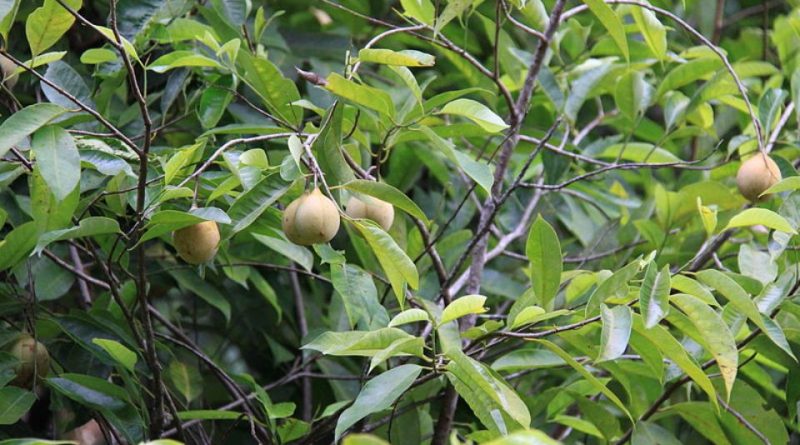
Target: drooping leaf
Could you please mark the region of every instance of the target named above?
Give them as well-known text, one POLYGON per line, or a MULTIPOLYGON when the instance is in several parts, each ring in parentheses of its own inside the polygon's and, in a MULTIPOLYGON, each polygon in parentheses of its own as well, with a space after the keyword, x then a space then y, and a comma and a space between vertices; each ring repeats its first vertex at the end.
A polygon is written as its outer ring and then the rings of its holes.
POLYGON ((640 309, 645 322, 645 327, 649 329, 656 325, 667 315, 669 308, 669 303, 668 299, 671 286, 669 266, 667 265, 659 272, 655 263, 650 263, 645 273, 644 280, 640 289, 640 309))
POLYGON ((446 104, 440 111, 441 114, 451 114, 466 117, 474 122, 489 133, 496 133, 504 130, 509 127, 500 117, 483 104, 469 99, 457 99, 446 104))
POLYGON ((551 309, 557 292, 559 288, 563 266, 560 242, 557 234, 550 224, 546 221, 540 215, 532 225, 526 243, 526 254, 530 262, 530 272, 533 290, 539 304, 546 309, 551 309))
POLYGON ((600 353, 595 362, 614 360, 623 354, 627 348, 629 338, 631 333, 632 319, 631 311, 629 307, 625 305, 621 305, 610 308, 602 304, 601 311, 602 327, 600 353))
POLYGON ((439 324, 444 324, 462 317, 468 315, 484 313, 487 310, 484 306, 487 297, 480 295, 467 295, 453 300, 450 304, 446 306, 442 312, 439 324))

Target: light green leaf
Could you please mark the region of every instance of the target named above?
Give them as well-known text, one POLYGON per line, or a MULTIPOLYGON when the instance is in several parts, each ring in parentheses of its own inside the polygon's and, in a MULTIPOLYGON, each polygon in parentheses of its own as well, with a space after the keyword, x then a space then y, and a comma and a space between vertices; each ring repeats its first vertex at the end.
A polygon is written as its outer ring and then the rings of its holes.
POLYGON ((632 420, 633 417, 618 397, 590 372, 579 363, 572 358, 572 356, 557 345, 547 340, 541 339, 534 339, 533 341, 542 344, 564 360, 568 365, 574 369, 590 383, 594 387, 604 395, 632 420))
POLYGON ((467 315, 484 313, 488 310, 484 306, 487 297, 480 295, 467 295, 454 300, 444 308, 439 324, 442 325, 467 315))
POLYGON ((435 9, 430 0, 401 0, 400 2, 403 8, 403 14, 420 22, 431 26, 434 24, 435 14, 435 9))
POLYGON ((36 158, 36 165, 48 186, 58 201, 65 199, 76 187, 80 179, 80 156, 72 136, 60 127, 54 126, 46 126, 35 132, 32 139, 31 146, 36 158))
POLYGON ((632 121, 636 120, 646 109, 649 104, 653 91, 649 83, 645 80, 643 72, 631 70, 627 72, 618 80, 615 91, 614 98, 617 105, 622 114, 632 121))
POLYGON ((354 180, 341 185, 346 189, 365 194, 383 200, 404 211, 410 215, 421 220, 424 224, 428 225, 429 221, 427 217, 417 204, 402 192, 396 188, 386 183, 366 180, 354 180))
POLYGON ((429 321, 430 319, 428 313, 422 309, 418 308, 412 308, 401 312, 391 319, 388 325, 389 327, 393 327, 405 324, 414 323, 412 322, 429 321))
POLYGON ((388 233, 382 230, 380 226, 369 220, 354 220, 353 224, 367 241, 389 280, 399 303, 402 308, 405 298, 404 290, 406 284, 415 289, 419 287, 419 278, 417 268, 408 256, 397 244, 388 233))
POLYGON ((637 142, 614 144, 607 147, 598 157, 603 158, 610 158, 614 159, 618 158, 634 162, 663 163, 670 163, 681 162, 680 158, 663 148, 655 146, 654 144, 637 142))
POLYGON ((618 15, 602 0, 584 0, 584 2, 605 28, 614 40, 626 60, 630 59, 628 44, 624 26, 618 15))
POLYGON ((229 209, 228 213, 234 222, 232 230, 232 234, 238 233, 246 228, 256 220, 265 211, 282 196, 286 193, 290 185, 282 180, 278 174, 273 174, 262 179, 252 188, 239 196, 229 209))
POLYGON ((645 338, 667 358, 679 367, 704 391, 715 406, 717 405, 717 395, 712 382, 695 360, 689 355, 683 345, 677 340, 672 335, 669 331, 660 325, 656 325, 649 329, 644 327, 643 320, 638 314, 634 314, 633 321, 633 328, 635 332, 645 338))
POLYGON ((574 122, 581 108, 588 97, 595 92, 595 88, 598 84, 612 68, 612 63, 604 63, 589 70, 584 73, 571 84, 571 88, 564 107, 564 112, 570 121, 574 122))
POLYGON ((530 262, 530 273, 534 294, 539 304, 546 309, 552 309, 554 299, 559 288, 563 268, 560 242, 557 234, 550 224, 539 215, 531 227, 526 243, 526 254, 530 262))
MULTIPOLYGON (((56 0, 45 0, 42 6, 35 9, 28 17, 25 24, 25 30, 27 39, 33 55, 36 56, 52 46, 70 29, 75 20, 74 16, 60 5, 56 0)), ((74 10, 80 9, 82 0, 67 0, 64 2, 74 10)))
POLYGON ((709 351, 718 364, 729 398, 737 374, 738 358, 738 351, 732 334, 718 313, 713 310, 707 305, 695 297, 687 294, 676 294, 671 296, 671 301, 686 314, 702 336, 709 351))
POLYGON ((454 349, 447 354, 451 361, 446 366, 447 376, 459 394, 467 403, 484 426, 495 433, 504 434, 530 425, 531 419, 529 410, 518 394, 495 372, 483 364, 469 357, 458 349, 454 349))
POLYGON ((602 328, 601 337, 600 353, 595 361, 599 362, 613 360, 624 354, 627 347, 631 332, 632 317, 630 308, 626 305, 621 305, 610 308, 605 305, 601 305, 601 312, 602 328))
POLYGON ((670 273, 669 266, 665 265, 659 272, 655 263, 650 263, 647 268, 640 290, 640 310, 645 322, 645 327, 649 329, 659 323, 667 314, 669 310, 669 303, 668 299, 671 286, 670 281, 670 273))
POLYGON ((546 313, 545 309, 539 306, 528 306, 519 311, 513 319, 509 327, 512 330, 517 328, 528 324, 532 324, 540 319, 540 317, 546 313))
POLYGON ((7 152, 14 146, 18 144, 25 138, 46 124, 67 111, 60 106, 48 103, 38 103, 26 107, 7 118, 0 126, 0 157, 4 157, 7 152))
POLYGON ((794 191, 800 189, 800 176, 791 176, 784 178, 780 181, 772 186, 761 194, 764 195, 783 192, 788 191, 794 191))
POLYGON ((643 7, 632 7, 630 10, 637 26, 645 41, 653 54, 657 59, 662 60, 666 57, 667 47, 666 29, 653 12, 643 7))
POLYGON ((222 68, 219 62, 215 60, 200 54, 194 51, 184 50, 179 50, 161 56, 150 64, 146 69, 159 73, 164 73, 172 69, 186 67, 222 68))
POLYGON ((509 127, 500 117, 487 107, 480 103, 470 99, 457 99, 446 104, 439 112, 441 114, 449 114, 462 116, 471 120, 490 133, 496 133, 504 130, 509 127))
MULTIPOLYGON (((372 357, 387 348, 399 339, 417 338, 402 330, 390 327, 369 331, 325 332, 310 342, 302 346, 302 349, 316 350, 326 355, 339 356, 357 356, 372 357)), ((407 344, 408 348, 395 352, 422 356, 422 347, 417 344, 407 344)))
POLYGON ((360 50, 358 56, 359 61, 364 62, 376 63, 388 65, 414 67, 430 67, 435 65, 435 57, 426 53, 414 50, 409 50, 395 51, 387 49, 379 49, 371 48, 360 50))
POLYGON ((395 114, 394 104, 389 94, 381 90, 354 82, 346 79, 337 73, 331 73, 327 79, 326 89, 334 94, 350 101, 358 105, 364 106, 390 118, 394 118, 395 114))
POLYGON ((409 389, 423 369, 419 365, 405 364, 392 369, 377 376, 366 383, 352 405, 342 413, 337 422, 335 433, 335 442, 338 442, 343 433, 358 421, 369 415, 389 408, 405 391, 409 389))
POLYGON ((119 233, 120 229, 117 221, 113 219, 105 217, 87 217, 80 221, 78 225, 70 228, 47 232, 41 235, 38 239, 34 253, 39 253, 48 245, 53 242, 105 234, 119 233))
POLYGON ((100 347, 112 357, 117 362, 130 372, 133 372, 137 361, 137 357, 136 353, 118 342, 110 339, 95 338, 91 341, 100 347))
POLYGON ((494 181, 491 169, 488 164, 474 160, 469 156, 457 150, 451 142, 438 135, 434 130, 427 126, 424 125, 414 128, 426 135, 436 149, 443 153, 445 157, 458 166, 486 192, 490 192, 494 181))
POLYGON ((776 213, 770 210, 762 208, 748 208, 739 213, 730 220, 724 230, 741 227, 746 227, 756 225, 763 225, 767 227, 794 235, 797 233, 790 223, 783 217, 776 213))
POLYGON ((118 54, 111 50, 104 48, 92 48, 87 50, 82 54, 80 59, 81 63, 86 64, 99 64, 108 62, 112 62, 118 60, 118 54))

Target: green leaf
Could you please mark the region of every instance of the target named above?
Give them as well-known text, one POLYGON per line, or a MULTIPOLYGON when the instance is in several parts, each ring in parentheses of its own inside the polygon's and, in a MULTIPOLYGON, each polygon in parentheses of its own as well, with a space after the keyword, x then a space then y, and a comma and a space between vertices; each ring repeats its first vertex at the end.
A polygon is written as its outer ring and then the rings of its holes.
POLYGON ((117 221, 113 219, 104 217, 87 217, 80 221, 78 225, 67 229, 57 230, 44 233, 38 239, 34 253, 39 253, 52 242, 93 236, 97 235, 119 233, 120 229, 117 221))
MULTIPOLYGON (((339 356, 357 356, 372 357, 388 347, 398 340, 416 338, 402 330, 390 327, 369 331, 325 332, 310 342, 302 346, 302 349, 309 349, 318 351, 326 355, 339 356)), ((422 346, 415 344, 409 344, 407 349, 396 352, 406 354, 411 354, 417 356, 422 356, 422 346)))
POLYGON ((430 0, 401 0, 401 4, 403 8, 403 14, 406 16, 416 20, 429 26, 433 26, 435 17, 435 9, 430 0))
POLYGON ((177 413, 179 419, 183 421, 192 420, 227 420, 234 421, 248 418, 247 414, 241 412, 224 410, 191 410, 189 411, 181 411, 177 413))
POLYGON ((738 351, 732 334, 719 315, 702 301, 688 294, 676 294, 671 296, 671 301, 686 314, 702 336, 709 351, 715 359, 718 365, 726 387, 728 397, 730 396, 737 373, 738 359, 738 351))
POLYGON ((535 296, 540 305, 547 310, 552 309, 554 300, 559 288, 563 268, 560 242, 557 234, 550 224, 539 215, 531 227, 526 243, 526 254, 530 262, 530 275, 535 296))
POLYGON ((745 227, 757 225, 763 225, 767 227, 794 235, 798 234, 790 223, 783 217, 776 213, 770 210, 762 208, 748 208, 731 218, 724 230, 741 227, 745 227))
POLYGON ((624 26, 618 15, 602 0, 583 0, 598 20, 606 29, 613 39, 622 53, 626 60, 630 59, 628 44, 624 26))
POLYGON ((67 111, 60 106, 48 103, 38 103, 26 107, 19 111, 13 114, 0 125, 0 157, 4 157, 9 150, 38 129, 67 111))
POLYGON ((645 338, 667 358, 674 363, 694 381, 708 396, 710 401, 716 406, 718 402, 716 392, 711 381, 700 366, 697 363, 687 352, 683 345, 673 337, 671 333, 660 325, 656 325, 649 329, 644 327, 643 320, 638 314, 634 314, 633 321, 633 328, 635 332, 645 338))
POLYGON ((120 343, 109 339, 96 338, 91 341, 100 347, 105 351, 117 362, 130 372, 133 372, 137 361, 137 356, 135 352, 129 349, 120 343))
POLYGON ((39 230, 35 222, 28 222, 17 227, 7 234, 2 242, 0 242, 0 271, 8 269, 16 265, 21 261, 25 259, 33 249, 35 247, 37 234, 39 230))
POLYGON ((764 135, 770 135, 773 124, 782 106, 784 101, 789 95, 787 91, 777 88, 769 88, 763 95, 759 101, 758 108, 759 118, 762 124, 764 135))
POLYGON ((632 142, 625 144, 613 144, 607 147, 597 156, 601 158, 623 159, 634 162, 661 163, 673 163, 682 161, 678 157, 665 149, 649 143, 632 142))
POLYGON ((368 309, 378 302, 377 289, 371 276, 359 267, 348 264, 331 264, 331 279, 334 288, 342 298, 351 328, 355 326, 362 317, 369 324, 372 314, 369 313, 368 309))
POLYGON ((328 77, 325 89, 336 95, 348 100, 356 104, 373 110, 383 115, 393 119, 395 115, 395 108, 391 96, 387 93, 379 89, 356 83, 347 79, 336 73, 331 73, 328 77))
POLYGON ((447 376, 459 394, 467 403, 484 426, 495 433, 504 434, 530 425, 531 417, 529 410, 518 394, 495 372, 482 363, 476 361, 459 350, 453 350, 447 354, 451 361, 446 366, 447 376))
POLYGON ((214 128, 223 116, 233 97, 232 93, 226 89, 215 87, 211 87, 204 90, 201 96, 200 102, 198 106, 198 114, 201 124, 204 129, 214 128))
POLYGON ((571 88, 564 107, 564 112, 570 121, 574 122, 577 118, 578 113, 588 97, 595 92, 595 88, 597 85, 611 69, 612 65, 608 62, 589 70, 584 73, 571 84, 571 88))
POLYGON ((772 186, 761 194, 764 195, 783 192, 788 191, 794 191, 800 189, 800 176, 792 176, 781 179, 782 180, 772 186))
POLYGON ((609 361, 615 359, 624 354, 627 347, 631 332, 632 318, 631 311, 629 307, 625 305, 621 305, 610 308, 605 305, 601 305, 601 312, 602 328, 601 339, 600 352, 595 362, 609 361))
POLYGON ((640 259, 636 259, 614 273, 600 284, 590 297, 586 307, 586 315, 589 316, 598 312, 601 305, 610 297, 627 295, 628 286, 628 282, 634 278, 639 272, 642 266, 640 259))
POLYGON ((4 41, 8 41, 8 34, 15 21, 15 20, 21 0, 2 0, 0 3, 0 34, 4 41))
POLYGON ((617 105, 622 114, 632 121, 636 120, 639 116, 643 114, 649 104, 653 92, 651 86, 646 82, 643 72, 631 70, 627 72, 618 80, 615 91, 614 98, 617 105))
MULTIPOLYGON (((25 30, 27 39, 34 57, 52 46, 71 28, 75 20, 74 16, 60 5, 56 0, 45 0, 42 6, 35 9, 28 17, 25 24, 25 30)), ((80 9, 82 0, 67 0, 64 2, 74 10, 80 9)))
POLYGON ((60 376, 47 379, 47 385, 56 390, 60 393, 88 407, 96 409, 113 411, 125 408, 127 399, 127 394, 125 390, 103 379, 87 375, 71 374, 66 373, 60 376))
POLYGON ((533 339, 534 342, 540 343, 549 349, 557 355, 582 376, 594 387, 604 395, 632 420, 633 418, 628 410, 618 397, 590 372, 579 363, 572 358, 572 356, 557 345, 547 340, 541 339, 533 339))
POLYGON ((367 382, 361 390, 353 404, 341 414, 337 422, 335 432, 335 440, 337 443, 344 432, 357 422, 371 414, 387 409, 408 390, 422 371, 420 365, 406 364, 394 368, 379 375, 367 382))
POLYGON ((715 289, 729 301, 732 307, 744 315, 758 327, 779 347, 791 357, 795 357, 783 333, 777 324, 770 323, 768 327, 767 319, 762 315, 754 301, 746 291, 735 281, 723 273, 713 269, 711 270, 704 270, 697 273, 697 278, 703 283, 715 289))
MULTIPOLYGON (((406 355, 406 352, 410 350, 417 351, 422 351, 425 345, 424 339, 420 337, 414 337, 396 340, 387 347, 374 355, 371 360, 369 368, 367 372, 370 373, 378 366, 390 358, 395 356, 406 355)), ((424 358, 424 356, 421 352, 417 355, 424 358)))
POLYGON ((551 438, 542 431, 531 429, 522 430, 516 431, 510 434, 485 443, 485 445, 559 445, 561 442, 551 438))
POLYGON ((232 233, 237 233, 243 230, 253 223, 260 216, 288 190, 290 185, 282 180, 278 174, 273 174, 262 179, 252 188, 239 196, 229 209, 228 213, 234 222, 232 233))
POLYGON ((449 141, 436 134, 436 132, 428 126, 423 125, 415 128, 423 133, 432 143, 434 147, 444 154, 445 157, 458 166, 486 192, 490 192, 494 181, 493 175, 490 166, 485 163, 473 160, 471 157, 456 150, 454 145, 449 141))
POLYGON ((34 133, 31 144, 36 160, 36 165, 48 186, 58 201, 62 200, 74 190, 80 179, 80 156, 72 136, 60 127, 54 126, 45 126, 34 133))
POLYGON ((663 24, 659 21, 654 12, 642 7, 632 7, 630 10, 635 22, 647 45, 655 57, 660 60, 665 59, 667 51, 667 43, 666 30, 663 24))
POLYGON ((367 434, 349 434, 342 440, 342 445, 389 445, 389 443, 378 437, 373 435, 367 434))
POLYGON ((176 68, 191 67, 222 68, 219 62, 215 60, 200 54, 194 51, 186 50, 181 50, 168 53, 160 57, 148 65, 147 69, 159 73, 163 73, 176 68))
POLYGON ((172 210, 162 210, 152 215, 148 223, 145 227, 147 230, 140 239, 139 243, 155 238, 182 228, 187 227, 205 221, 215 221, 222 224, 231 224, 231 219, 223 210, 213 207, 197 208, 187 212, 172 210))
POLYGON ((176 151, 164 165, 164 185, 170 185, 180 172, 184 168, 194 159, 198 149, 202 150, 204 143, 198 143, 176 151))
POLYGON ((480 314, 485 312, 488 310, 484 306, 487 297, 480 295, 467 295, 454 300, 444 308, 438 324, 442 325, 467 315, 476 314, 480 314))
POLYGON ((439 114, 449 114, 462 116, 470 119, 486 131, 490 133, 498 133, 509 127, 500 117, 487 107, 480 103, 470 99, 456 99, 446 104, 439 112, 439 114))
POLYGON ((419 288, 419 278, 416 266, 406 253, 401 249, 390 235, 374 222, 366 220, 357 220, 352 223, 367 241, 385 273, 402 308, 405 297, 404 293, 406 284, 415 289, 419 288))
POLYGON ((425 321, 425 322, 430 321, 430 317, 428 313, 422 309, 416 308, 412 308, 401 312, 391 319, 388 325, 389 327, 393 327, 405 324, 416 322, 425 321))
POLYGON ((426 225, 430 224, 428 218, 415 202, 398 189, 386 183, 366 180, 354 180, 341 185, 346 189, 365 194, 383 200, 404 211, 410 215, 421 220, 426 225))
POLYGON ((196 367, 189 366, 182 362, 177 360, 172 360, 166 370, 165 374, 187 402, 191 402, 202 394, 203 386, 203 379, 196 367))
POLYGON ((521 326, 534 323, 539 320, 542 315, 546 314, 546 310, 539 306, 528 306, 518 312, 511 321, 509 328, 513 330, 521 326))
POLYGON ((645 327, 649 329, 656 325, 668 314, 669 308, 669 294, 671 286, 670 281, 670 272, 668 264, 659 272, 655 263, 650 263, 647 268, 640 290, 640 310, 645 322, 645 327))
POLYGON ((257 57, 250 55, 248 51, 240 50, 237 59, 237 65, 239 69, 239 74, 242 79, 262 100, 269 110, 284 121, 294 125, 299 125, 303 116, 302 108, 294 105, 301 97, 294 82, 284 76, 275 65, 264 57, 257 57))
POLYGON ((111 50, 104 48, 92 48, 87 50, 82 54, 80 59, 81 63, 86 64, 99 64, 103 63, 112 62, 118 60, 118 54, 111 50))
POLYGON ((207 283, 193 271, 188 269, 173 269, 168 272, 176 281, 180 287, 198 296, 212 306, 219 310, 225 316, 226 322, 230 321, 231 311, 230 304, 222 293, 212 286, 207 283))
POLYGON ((694 59, 680 65, 670 71, 663 79, 656 93, 656 97, 659 98, 668 92, 676 90, 683 86, 691 84, 706 75, 717 71, 723 67, 723 63, 717 56, 694 59))
POLYGON ((497 371, 515 372, 525 370, 565 366, 567 364, 556 354, 546 349, 518 349, 507 354, 501 357, 491 364, 491 368, 497 371))
POLYGON ((0 425, 11 425, 15 423, 28 412, 36 400, 36 396, 31 392, 24 389, 12 386, 0 388, 0 425))
POLYGON ((363 49, 359 51, 358 58, 360 62, 377 63, 387 65, 414 67, 432 67, 435 63, 435 57, 429 54, 414 50, 409 50, 395 51, 387 49, 379 49, 371 48, 369 49, 363 49))

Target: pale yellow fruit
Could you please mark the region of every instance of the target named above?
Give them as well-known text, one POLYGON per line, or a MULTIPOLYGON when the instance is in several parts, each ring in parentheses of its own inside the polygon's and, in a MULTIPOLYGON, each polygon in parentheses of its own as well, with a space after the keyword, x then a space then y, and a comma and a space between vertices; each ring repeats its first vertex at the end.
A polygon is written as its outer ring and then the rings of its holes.
POLYGON ((77 427, 71 431, 67 432, 62 439, 76 442, 80 445, 104 445, 107 443, 100 427, 97 421, 93 419, 83 425, 77 427))
POLYGON ((327 243, 337 234, 340 224, 340 218, 337 207, 334 202, 322 194, 318 187, 312 191, 304 194, 288 205, 283 214, 283 229, 289 240, 297 244, 309 246, 314 244, 327 243))
POLYGON ((782 179, 780 171, 777 165, 770 156, 758 153, 742 163, 738 171, 736 179, 739 191, 744 197, 753 202, 767 199, 769 196, 760 196, 762 193, 782 179))
POLYGON ((384 230, 388 231, 393 223, 395 213, 394 208, 390 203, 371 197, 366 197, 362 200, 353 196, 348 201, 346 208, 347 215, 355 219, 369 219, 379 224, 384 230))
POLYGON ((15 70, 17 69, 17 65, 4 55, 0 54, 0 70, 2 73, 5 85, 9 89, 13 89, 16 84, 18 79, 18 75, 14 74, 15 70))
POLYGON ((50 358, 47 350, 45 346, 28 335, 24 335, 15 342, 11 349, 11 353, 19 362, 15 370, 16 377, 10 384, 22 387, 30 387, 35 378, 40 378, 46 376, 48 372, 50 363, 50 358))
POLYGON ((203 264, 213 259, 217 252, 220 239, 220 233, 216 222, 212 221, 206 221, 178 230, 173 233, 173 242, 179 256, 188 263, 193 264, 203 264))

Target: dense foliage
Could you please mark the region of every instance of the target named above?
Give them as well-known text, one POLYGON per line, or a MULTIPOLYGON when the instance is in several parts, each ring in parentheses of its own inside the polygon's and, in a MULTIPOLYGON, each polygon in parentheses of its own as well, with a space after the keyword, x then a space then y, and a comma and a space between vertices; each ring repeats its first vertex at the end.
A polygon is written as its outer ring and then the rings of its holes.
POLYGON ((799 177, 800 1, 736 0, 0 0, 2 86, 0 108, 0 444, 99 443, 284 444, 543 444, 568 443, 699 444, 800 443, 800 336, 799 177))

